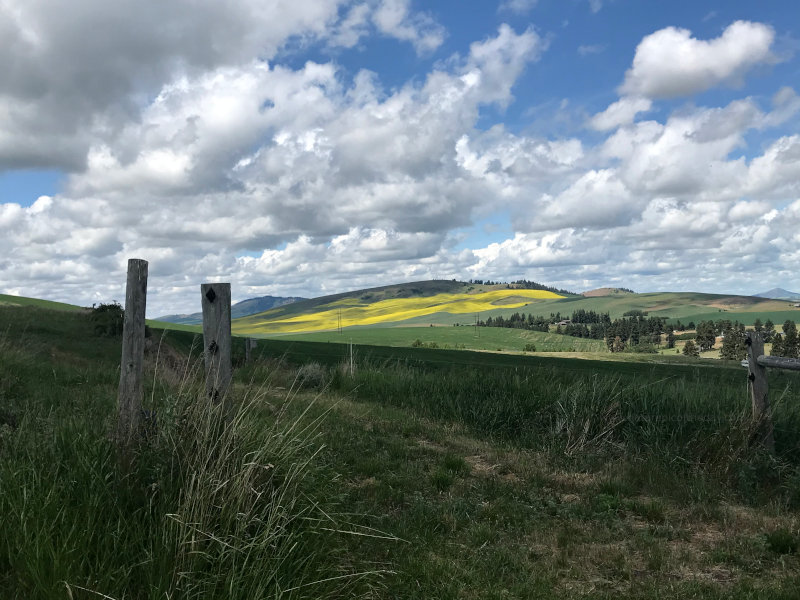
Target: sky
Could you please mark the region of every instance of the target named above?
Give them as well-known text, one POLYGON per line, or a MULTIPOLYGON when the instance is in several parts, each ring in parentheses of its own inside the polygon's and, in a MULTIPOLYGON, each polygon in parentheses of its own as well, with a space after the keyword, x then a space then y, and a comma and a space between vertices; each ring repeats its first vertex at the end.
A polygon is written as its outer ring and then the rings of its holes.
POLYGON ((264 295, 312 297, 387 284, 430 279, 532 280, 576 291, 615 285, 645 291, 756 293, 777 286, 800 292, 800 10, 794 0, 651 1, 635 0, 233 0, 226 2, 195 0, 72 0, 67 11, 61 0, 0 0, 0 292, 88 305, 123 300, 127 259, 149 260, 148 316, 199 311, 201 282, 229 281, 234 301, 264 295))

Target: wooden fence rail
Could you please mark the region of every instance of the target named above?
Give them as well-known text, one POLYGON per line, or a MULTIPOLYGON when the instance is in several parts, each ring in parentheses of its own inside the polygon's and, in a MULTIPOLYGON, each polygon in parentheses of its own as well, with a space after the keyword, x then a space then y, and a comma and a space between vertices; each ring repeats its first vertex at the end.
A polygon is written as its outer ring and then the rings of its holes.
POLYGON ((769 356, 762 355, 757 357, 758 364, 764 367, 776 368, 788 370, 795 370, 800 371, 800 359, 769 356))

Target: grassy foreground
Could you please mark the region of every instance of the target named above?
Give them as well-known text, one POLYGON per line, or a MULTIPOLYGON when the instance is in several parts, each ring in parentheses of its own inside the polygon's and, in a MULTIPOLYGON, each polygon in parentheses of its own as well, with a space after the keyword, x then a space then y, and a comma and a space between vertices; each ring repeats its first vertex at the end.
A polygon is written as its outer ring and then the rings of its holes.
POLYGON ((390 563, 398 575, 387 580, 384 598, 798 598, 800 522, 800 448, 796 434, 800 426, 795 377, 773 378, 783 395, 776 409, 777 457, 751 448, 740 374, 733 369, 638 365, 623 375, 601 375, 588 364, 568 371, 550 367, 496 369, 366 361, 354 368, 307 366, 299 371, 314 385, 327 385, 329 391, 320 398, 318 410, 330 407, 323 433, 331 462, 347 486, 346 500, 369 526, 396 534, 403 542, 361 541, 355 549, 390 563))
POLYGON ((790 373, 770 373, 777 451, 773 457, 750 446, 742 368, 642 363, 617 363, 427 349, 356 347, 352 371, 341 344, 260 341, 260 360, 238 368, 236 400, 243 407, 229 436, 214 437, 214 419, 193 384, 190 334, 171 332, 149 355, 146 407, 159 413, 134 473, 121 477, 107 437, 114 411, 119 342, 90 336, 84 316, 2 306, 0 356, 0 594, 11 598, 218 598, 797 598, 800 587, 800 409, 797 378, 790 373))
POLYGON ((220 413, 207 403, 196 371, 197 361, 155 340, 146 358, 145 408, 158 416, 146 423, 133 469, 121 469, 109 438, 114 416, 120 349, 118 340, 95 337, 86 315, 0 307, 0 461, 0 597, 21 599, 84 598, 321 598, 358 596, 369 592, 379 571, 367 563, 359 566, 341 552, 343 534, 372 534, 353 527, 330 491, 333 476, 319 459, 318 423, 302 409, 286 414, 294 393, 283 390, 279 406, 263 401, 270 382, 240 387, 234 400, 238 408, 224 432, 219 433, 220 413))

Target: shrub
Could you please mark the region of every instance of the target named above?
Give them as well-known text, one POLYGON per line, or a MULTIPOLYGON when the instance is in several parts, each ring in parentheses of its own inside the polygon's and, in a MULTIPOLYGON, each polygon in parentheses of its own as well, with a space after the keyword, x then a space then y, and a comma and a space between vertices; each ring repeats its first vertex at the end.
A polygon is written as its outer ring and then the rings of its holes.
POLYGON ((435 349, 439 348, 438 343, 434 341, 428 342, 424 342, 417 338, 411 345, 411 347, 416 348, 428 348, 435 349))
POLYGON ((793 554, 797 552, 798 548, 798 538, 789 531, 783 528, 768 533, 766 536, 767 547, 772 551, 779 554, 793 554))
POLYGON ((117 337, 121 335, 123 331, 124 311, 121 305, 115 301, 107 304, 102 303, 97 306, 92 308, 90 319, 94 326, 94 334, 98 336, 107 337, 117 337))
POLYGON ((735 463, 733 469, 736 487, 743 500, 752 505, 757 505, 773 494, 780 486, 785 465, 778 459, 765 450, 761 450, 744 456, 735 463))
POLYGON ((327 381, 327 370, 323 366, 316 362, 309 362, 301 366, 298 370, 296 376, 296 380, 299 387, 304 388, 320 388, 324 387, 327 381))

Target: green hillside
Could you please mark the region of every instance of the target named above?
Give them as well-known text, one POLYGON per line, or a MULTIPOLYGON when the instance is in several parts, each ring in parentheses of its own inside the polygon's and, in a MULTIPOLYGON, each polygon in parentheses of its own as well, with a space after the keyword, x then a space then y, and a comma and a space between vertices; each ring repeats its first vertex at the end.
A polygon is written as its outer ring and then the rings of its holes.
POLYGON ((70 311, 72 312, 85 310, 84 308, 70 304, 58 302, 12 295, 0 294, 0 305, 13 306, 30 306, 60 311, 70 311))
POLYGON ((416 297, 426 297, 441 293, 457 293, 463 291, 466 285, 460 282, 432 280, 412 283, 383 286, 330 295, 304 300, 270 310, 253 316, 258 316, 268 313, 270 317, 275 319, 300 314, 313 313, 321 307, 339 301, 349 299, 358 299, 365 302, 375 302, 388 299, 416 297))
POLYGON ((565 295, 539 286, 507 284, 479 285, 453 281, 427 281, 370 289, 324 297, 289 305, 233 321, 233 330, 240 334, 277 334, 335 330, 345 327, 381 325, 404 322, 412 318, 428 316, 441 312, 466 316, 497 308, 514 309, 545 299, 563 299, 565 295))
POLYGON ((596 290, 590 296, 564 295, 560 297, 527 298, 517 295, 505 285, 484 286, 452 281, 426 281, 363 290, 306 300, 233 321, 234 331, 240 335, 306 334, 315 331, 339 329, 335 320, 328 317, 327 326, 314 328, 311 324, 323 314, 358 306, 368 310, 369 306, 393 300, 398 300, 395 313, 368 322, 352 319, 342 323, 342 328, 348 331, 367 325, 370 329, 439 325, 471 325, 478 319, 523 313, 545 316, 560 314, 562 318, 568 318, 579 309, 603 313, 608 312, 612 319, 621 317, 628 311, 636 310, 682 322, 725 318, 751 324, 757 318, 782 322, 787 319, 800 320, 800 310, 787 301, 747 296, 685 292, 634 293, 596 290), (402 308, 402 299, 423 299, 446 295, 453 297, 478 297, 489 294, 508 293, 507 298, 475 305, 481 308, 471 313, 453 309, 445 302, 424 314, 416 314, 402 308), (285 324, 297 323, 293 330, 285 324))

